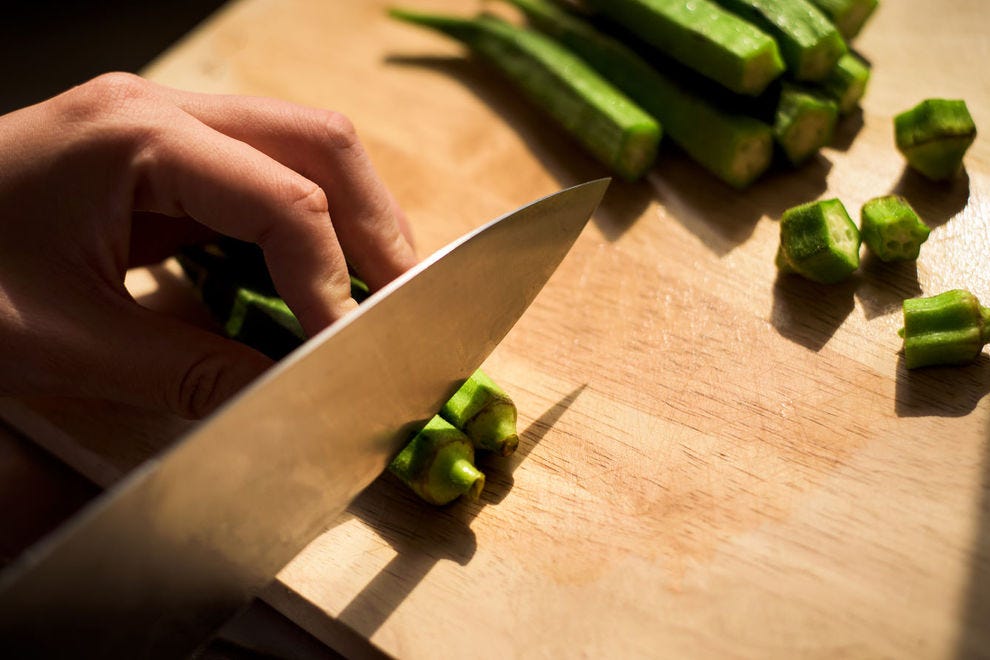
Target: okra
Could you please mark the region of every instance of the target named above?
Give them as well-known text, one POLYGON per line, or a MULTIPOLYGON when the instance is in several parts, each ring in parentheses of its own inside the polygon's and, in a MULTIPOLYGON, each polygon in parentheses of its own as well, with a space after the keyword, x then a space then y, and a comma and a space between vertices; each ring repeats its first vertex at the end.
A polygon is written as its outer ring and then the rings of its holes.
POLYGON ((983 347, 990 342, 990 308, 981 305, 977 297, 968 291, 956 289, 932 297, 908 299, 903 302, 904 327, 898 332, 903 339, 904 362, 907 369, 939 365, 961 365, 971 363, 981 354, 983 347))
POLYGON ((777 44, 774 38, 747 21, 726 10, 711 0, 584 0, 584 4, 622 25, 648 43, 701 74, 740 94, 758 95, 786 69, 777 44))
POLYGON ((518 446, 517 423, 517 411, 514 402, 497 384, 482 371, 478 370, 470 377, 444 405, 438 414, 469 437, 476 448, 490 451, 503 456, 511 455, 518 446))
POLYGON ((929 237, 930 229, 919 217, 907 200, 898 195, 887 195, 869 200, 862 206, 860 229, 862 240, 873 253, 884 262, 914 260, 918 258, 921 246, 929 237))
POLYGON ((836 101, 840 115, 847 115, 855 109, 865 94, 871 75, 870 66, 863 60, 854 54, 850 52, 842 56, 829 74, 819 83, 824 92, 836 101))
POLYGON ((838 106, 836 102, 818 93, 793 85, 785 83, 781 90, 774 117, 773 130, 775 140, 791 164, 798 165, 816 153, 831 141, 838 118, 838 106))
POLYGON ((439 416, 434 416, 404 447, 390 462, 388 469, 405 483, 418 495, 427 502, 438 505, 444 505, 463 495, 476 501, 484 487, 485 477, 474 464, 474 449, 470 440, 459 430, 439 416))
POLYGON ((390 13, 394 18, 436 30, 463 43, 503 73, 529 100, 543 109, 617 175, 628 180, 635 180, 643 176, 654 162, 662 131, 657 121, 570 51, 540 33, 519 27, 491 16, 464 18, 394 9, 390 13))
POLYGON ((771 164, 773 150, 772 132, 768 124, 748 116, 725 111, 677 80, 654 66, 619 39, 600 30, 589 21, 563 10, 547 0, 507 0, 523 11, 531 24, 580 56, 660 122, 667 136, 703 167, 736 188, 745 188, 758 178, 771 164))
POLYGON ((806 0, 716 0, 721 6, 756 25, 775 38, 788 71, 793 78, 799 81, 818 81, 825 78, 848 48, 837 28, 817 7, 806 0))
MULTIPOLYGON (((228 336, 251 346, 275 359, 283 357, 307 339, 304 332, 291 310, 273 290, 260 250, 254 244, 224 239, 216 244, 187 248, 176 257, 201 294, 213 294, 205 302, 228 336)), ((508 455, 517 447, 516 421, 517 411, 513 401, 489 376, 479 369, 468 378, 442 409, 441 415, 470 437, 477 448, 508 455)), ((351 274, 351 296, 360 303, 369 293, 367 284, 351 274)))
POLYGON ((850 40, 857 36, 864 25, 877 8, 879 0, 811 0, 836 26, 845 39, 850 40))
POLYGON ((806 203, 785 211, 780 222, 780 243, 776 260, 778 268, 783 272, 793 272, 813 281, 826 284, 836 283, 848 277, 859 265, 860 234, 842 203, 837 198, 806 203))
POLYGON ((926 99, 913 108, 894 117, 896 146, 906 158, 910 166, 932 180, 946 180, 956 176, 961 169, 964 155, 976 137, 976 128, 964 100, 926 99))

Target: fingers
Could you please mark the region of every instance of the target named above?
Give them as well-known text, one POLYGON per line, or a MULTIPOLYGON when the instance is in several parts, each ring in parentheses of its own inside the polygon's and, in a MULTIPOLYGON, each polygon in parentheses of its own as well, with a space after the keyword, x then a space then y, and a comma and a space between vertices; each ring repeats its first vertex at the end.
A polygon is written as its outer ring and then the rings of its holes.
POLYGON ((373 290, 379 288, 415 264, 416 258, 406 217, 376 173, 350 122, 338 113, 307 108, 278 100, 229 96, 210 96, 170 90, 164 90, 178 105, 204 123, 220 132, 249 144, 317 183, 326 193, 335 230, 348 259, 373 290))
POLYGON ((32 291, 0 301, 0 315, 13 314, 23 322, 0 324, 0 339, 19 359, 0 364, 0 394, 29 395, 33 394, 58 395, 116 401, 154 410, 165 410, 194 420, 210 413, 271 366, 270 359, 238 343, 146 309, 131 300, 108 291, 80 285, 62 287, 52 306, 41 305, 32 291))
POLYGON ((178 111, 168 118, 167 130, 156 130, 144 142, 134 159, 135 179, 135 208, 171 216, 188 216, 221 233, 261 245, 275 285, 308 334, 314 334, 353 308, 345 259, 329 216, 326 195, 314 182, 241 141, 205 128, 191 116, 178 111))

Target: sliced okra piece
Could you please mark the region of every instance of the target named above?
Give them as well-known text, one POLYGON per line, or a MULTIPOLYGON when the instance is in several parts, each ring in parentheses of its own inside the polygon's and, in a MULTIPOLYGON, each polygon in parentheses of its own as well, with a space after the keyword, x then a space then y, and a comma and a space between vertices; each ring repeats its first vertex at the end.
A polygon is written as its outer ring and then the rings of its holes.
POLYGON ((862 206, 860 229, 862 240, 871 252, 884 262, 917 260, 921 246, 929 237, 930 229, 919 217, 908 201, 899 195, 887 195, 869 200, 862 206))
POLYGON ((807 203, 785 211, 780 222, 780 245, 777 256, 777 266, 784 272, 793 272, 813 281, 826 284, 836 283, 845 279, 859 266, 860 234, 842 203, 837 198, 807 203))
POLYGON ((956 289, 932 297, 908 299, 903 302, 904 327, 898 332, 903 339, 904 360, 906 368, 911 369, 928 366, 945 365, 961 365, 973 362, 980 354, 984 346, 990 342, 990 308, 981 305, 976 296, 966 290, 956 289))
POLYGON ((906 158, 910 166, 932 180, 947 180, 953 178, 961 169, 964 155, 976 137, 976 128, 964 100, 926 99, 913 108, 898 115, 894 118, 896 146, 906 158))

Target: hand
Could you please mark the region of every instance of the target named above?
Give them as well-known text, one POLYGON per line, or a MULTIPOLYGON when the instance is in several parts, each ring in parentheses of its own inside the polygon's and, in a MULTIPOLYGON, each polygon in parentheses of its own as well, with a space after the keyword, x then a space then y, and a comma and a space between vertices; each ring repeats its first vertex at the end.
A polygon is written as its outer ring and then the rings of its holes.
POLYGON ((374 171, 348 120, 339 114, 273 100, 179 92, 127 74, 107 74, 43 103, 0 117, 0 395, 50 394, 102 398, 173 411, 189 418, 206 414, 269 366, 270 360, 244 346, 139 306, 122 285, 128 267, 165 258, 182 245, 220 233, 261 245, 276 287, 309 334, 314 334, 353 308, 344 254, 369 286, 377 289, 416 263, 405 218, 374 171))

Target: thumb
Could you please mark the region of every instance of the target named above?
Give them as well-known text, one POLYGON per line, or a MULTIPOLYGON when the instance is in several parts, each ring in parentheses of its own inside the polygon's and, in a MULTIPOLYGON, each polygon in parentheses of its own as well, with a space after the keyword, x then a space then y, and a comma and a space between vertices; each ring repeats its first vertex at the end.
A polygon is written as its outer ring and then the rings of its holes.
POLYGON ((105 340, 101 344, 114 349, 98 355, 93 375, 101 381, 94 388, 103 391, 101 397, 148 408, 168 410, 183 417, 195 419, 206 416, 269 368, 273 362, 262 354, 239 343, 187 324, 172 317, 148 310, 134 302, 119 308, 118 313, 105 315, 103 326, 105 340))

